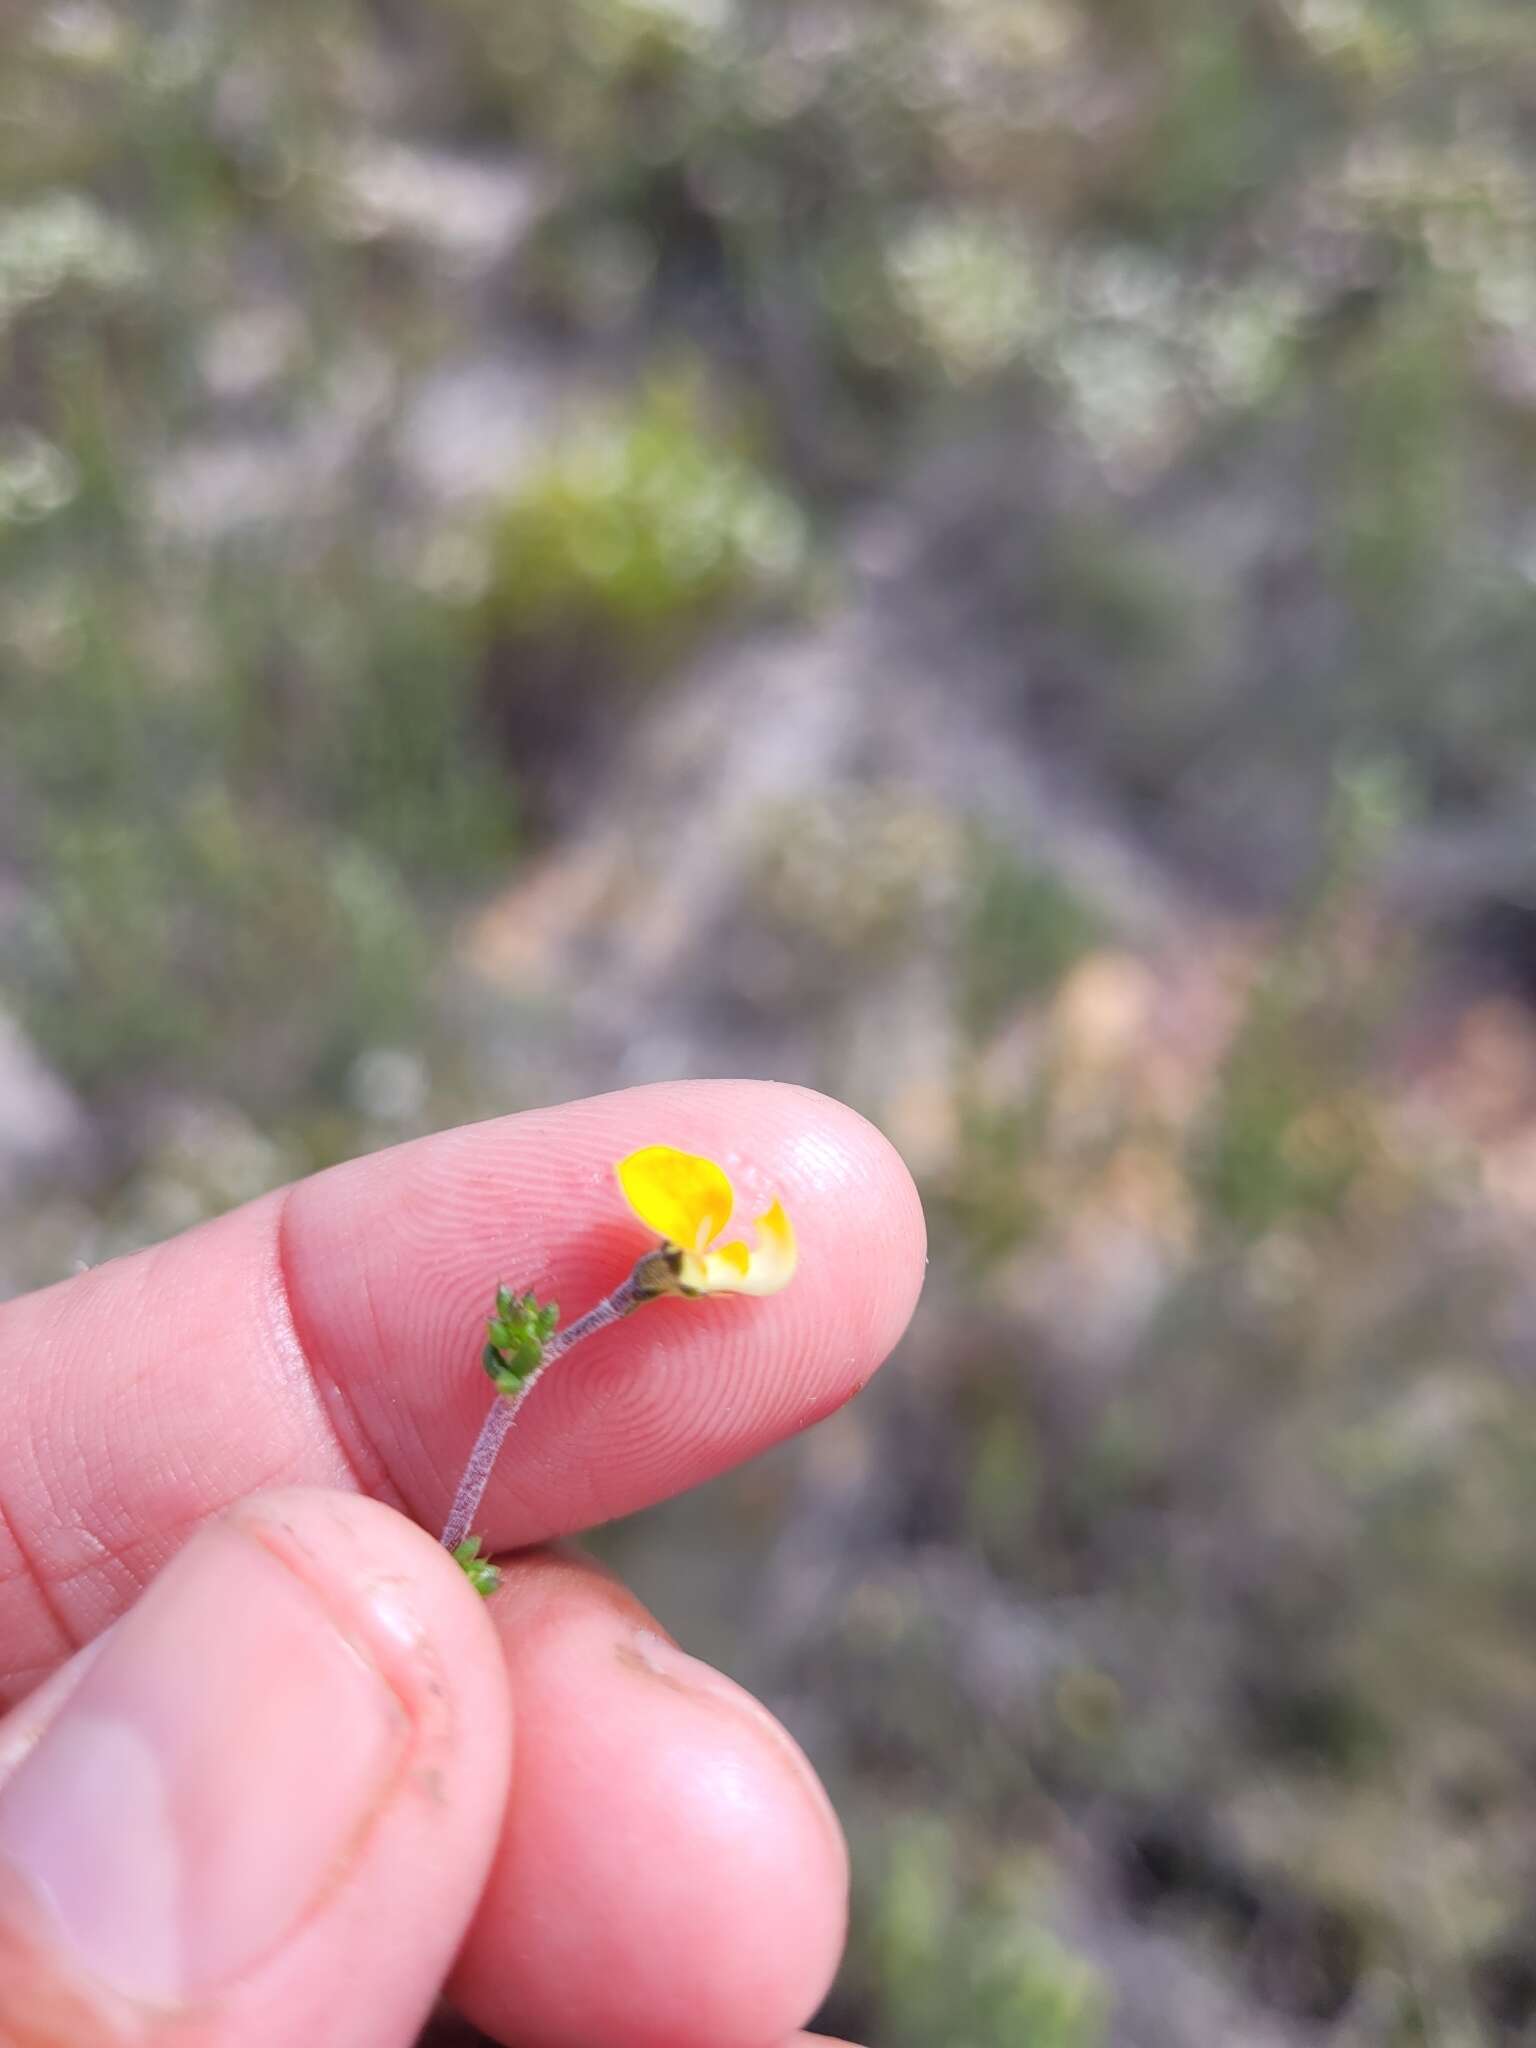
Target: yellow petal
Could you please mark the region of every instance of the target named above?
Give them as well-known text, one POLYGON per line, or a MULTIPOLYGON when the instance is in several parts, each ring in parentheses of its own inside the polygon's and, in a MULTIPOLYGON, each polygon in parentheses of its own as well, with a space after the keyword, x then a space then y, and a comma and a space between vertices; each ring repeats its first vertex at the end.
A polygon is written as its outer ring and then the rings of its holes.
POLYGON ((661 1145, 640 1148, 617 1163, 616 1171, 624 1196, 639 1219, 662 1238, 686 1250, 699 1251, 729 1223, 734 1203, 732 1187, 724 1171, 711 1160, 661 1145))
POLYGON ((791 1281, 797 1265, 797 1248, 793 1230, 781 1203, 777 1199, 756 1224, 757 1244, 750 1248, 742 1240, 734 1240, 687 1262, 690 1269, 686 1277, 695 1291, 703 1293, 730 1293, 761 1296, 777 1292, 791 1281))

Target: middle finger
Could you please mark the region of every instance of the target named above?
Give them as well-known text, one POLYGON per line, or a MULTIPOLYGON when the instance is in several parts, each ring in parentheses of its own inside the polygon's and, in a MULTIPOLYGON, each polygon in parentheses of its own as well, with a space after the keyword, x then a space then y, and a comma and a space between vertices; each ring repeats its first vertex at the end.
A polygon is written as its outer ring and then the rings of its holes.
POLYGON ((534 1553, 511 1564, 490 1607, 510 1665, 519 1718, 514 1776, 504 1831, 452 1985, 454 1999, 486 2032, 516 2048, 757 2048, 793 2036, 823 1999, 841 1953, 846 1924, 847 1856, 838 1822, 804 1754, 766 1709, 722 1674, 681 1652, 626 1589, 572 1554, 534 1553))

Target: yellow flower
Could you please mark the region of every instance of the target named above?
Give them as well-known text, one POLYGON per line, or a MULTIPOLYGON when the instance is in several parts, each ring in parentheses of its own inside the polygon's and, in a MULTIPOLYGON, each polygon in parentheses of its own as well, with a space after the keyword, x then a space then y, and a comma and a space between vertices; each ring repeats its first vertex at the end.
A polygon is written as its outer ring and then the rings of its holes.
POLYGON ((796 1268, 797 1250, 793 1229, 778 1199, 755 1221, 756 1244, 750 1246, 740 1238, 715 1243, 730 1221, 736 1203, 730 1179, 714 1161, 660 1144, 637 1149, 616 1164, 621 1189, 636 1216, 666 1242, 661 1256, 672 1285, 656 1284, 656 1290, 693 1295, 720 1293, 768 1295, 787 1285, 796 1268))

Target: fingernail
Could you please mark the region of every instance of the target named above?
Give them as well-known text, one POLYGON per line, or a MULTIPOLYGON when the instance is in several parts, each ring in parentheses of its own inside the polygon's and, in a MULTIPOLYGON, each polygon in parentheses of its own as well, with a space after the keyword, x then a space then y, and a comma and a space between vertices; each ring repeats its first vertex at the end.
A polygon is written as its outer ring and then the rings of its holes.
POLYGON ((410 1727, 399 1696, 311 1590, 253 1536, 229 1524, 206 1532, 177 1558, 112 1634, 0 1790, 0 1863, 30 1892, 62 1963, 125 1996, 171 2008, 207 1994, 242 1973, 294 1927, 340 1873, 396 1775, 410 1727))

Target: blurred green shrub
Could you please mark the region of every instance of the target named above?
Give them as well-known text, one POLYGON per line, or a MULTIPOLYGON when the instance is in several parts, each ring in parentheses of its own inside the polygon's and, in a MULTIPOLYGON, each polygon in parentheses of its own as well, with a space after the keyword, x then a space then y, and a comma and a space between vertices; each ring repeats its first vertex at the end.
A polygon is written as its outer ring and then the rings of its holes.
POLYGON ((492 631, 520 638, 608 632, 630 655, 675 642, 733 599, 786 586, 803 564, 804 524, 792 500, 757 467, 706 407, 697 379, 685 374, 652 376, 629 403, 593 417, 566 434, 493 521, 487 611, 492 631))
POLYGON ((475 622, 423 581, 415 537, 386 520, 357 393, 411 358, 433 316, 419 275, 402 269, 388 282, 388 330, 372 320, 374 276, 328 196, 359 125, 351 87, 372 30, 354 8, 328 0, 250 12, 213 0, 140 17, 111 5, 38 9, 0 23, 0 369, 0 869, 9 885, 0 988, 54 1062, 101 1103, 143 1104, 146 1084, 191 1088, 265 1118, 345 1103, 345 1076, 368 1048, 410 1040, 423 1022, 437 898, 472 884, 519 846, 517 798, 478 721, 475 622), (320 442, 335 455, 316 490, 309 457, 320 442))
POLYGON ((956 1836, 933 1819, 892 1822, 879 1846, 878 1875, 869 1885, 868 1920, 850 1969, 855 1979, 865 1967, 878 1987, 869 2026, 875 2037, 895 2048, 1013 2048, 1094 2048, 1105 2039, 1109 2005, 1100 1975, 1041 1922, 1047 1871, 1022 1859, 985 1877, 961 1878, 956 1836))
POLYGON ((1277 960, 1252 997, 1240 1031, 1216 1084, 1204 1123, 1193 1144, 1191 1179, 1196 1197, 1210 1221, 1255 1239, 1276 1228, 1309 1226, 1337 1218, 1379 1150, 1375 1124, 1376 1104, 1363 1084, 1364 1062, 1357 1022, 1328 979, 1325 959, 1311 946, 1298 957, 1277 960))
MULTIPOLYGON (((566 328, 693 336, 752 371, 778 464, 813 487, 839 493, 884 480, 948 433, 1043 421, 1114 488, 1102 507, 1102 591, 1059 619, 1057 535, 1037 533, 1039 503, 1064 497, 1022 462, 1023 502, 1000 504, 982 555, 1005 553, 1013 529, 1030 559, 1000 579, 994 631, 1064 632, 1045 705, 1115 792, 1171 830, 1179 853, 1205 863, 1235 847, 1234 889, 1295 880, 1326 794, 1318 759, 1333 743, 1383 740, 1410 753, 1434 802, 1517 801, 1536 731, 1522 660, 1533 613, 1521 506, 1528 501, 1530 259, 1514 7, 1308 0, 1269 9, 1162 0, 1143 8, 1062 0, 855 0, 832 15, 779 0, 583 0, 553 16, 530 0, 454 0, 466 78, 485 122, 559 161, 562 183, 532 271, 557 282, 542 307, 566 328), (1453 133, 1435 109, 1463 108, 1453 133)), ((1058 524, 1090 528, 1081 504, 1053 503, 1058 524)))
POLYGON ((1409 797, 1402 777, 1392 762, 1335 765, 1332 806, 1311 895, 1274 934, 1262 974, 1248 993, 1242 1018, 1190 1146, 1190 1189, 1208 1224, 1254 1240, 1275 1229, 1306 1229, 1339 1220, 1356 1192, 1373 1187, 1379 1196, 1394 1178, 1374 1072, 1376 1037, 1400 984, 1407 934, 1391 935, 1366 925, 1360 905, 1360 884, 1398 837, 1409 797))
POLYGON ((557 439, 547 458, 490 519, 485 589, 474 623, 485 648, 481 692, 489 720, 521 776, 534 825, 546 824, 622 729, 615 722, 724 615, 750 616, 752 608, 795 592, 806 561, 806 528, 794 501, 758 466, 694 375, 686 371, 648 377, 630 400, 597 407, 557 439))
POLYGON ((474 742, 472 650, 458 613, 338 553, 302 566, 249 546, 238 575, 203 555, 126 551, 91 503, 58 516, 47 573, 0 586, 0 628, 17 656, 3 691, 10 807, 0 846, 14 860, 24 904, 0 987, 71 1079, 109 1099, 150 1078, 208 1089, 252 1108, 339 1085, 351 1059, 370 1044, 407 1041, 421 1020, 431 898, 447 876, 460 888, 517 847, 518 805, 505 775, 474 742), (90 577, 64 567, 75 546, 103 563, 90 577))
POLYGON ((960 951, 958 1008, 963 1029, 972 1040, 983 1039, 1004 1022, 1011 1008, 1030 997, 1040 995, 1058 983, 1074 963, 1106 936, 1101 918, 1058 874, 1044 867, 1027 867, 1004 846, 982 837, 974 849, 967 911, 960 951))
POLYGON ((26 974, 24 1013, 53 1058, 77 1082, 107 1094, 152 1077, 258 1104, 308 1086, 336 1085, 366 1045, 408 1038, 418 1018, 425 954, 421 929, 398 876, 360 844, 314 836, 289 824, 278 830, 236 811, 222 792, 211 790, 182 804, 113 819, 62 816, 45 834, 35 911, 23 927, 20 952, 26 974))

